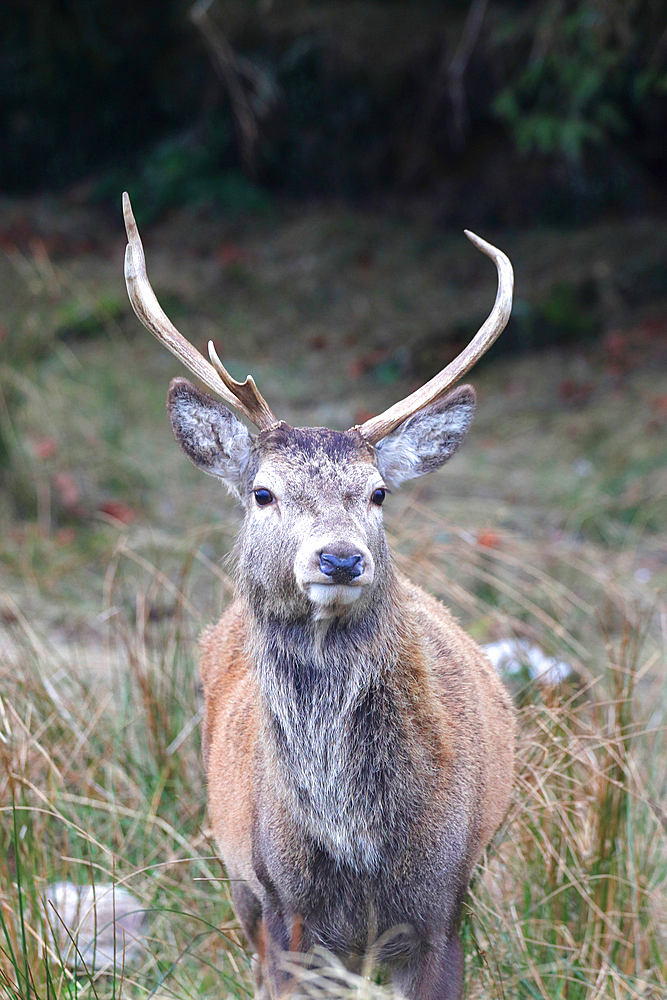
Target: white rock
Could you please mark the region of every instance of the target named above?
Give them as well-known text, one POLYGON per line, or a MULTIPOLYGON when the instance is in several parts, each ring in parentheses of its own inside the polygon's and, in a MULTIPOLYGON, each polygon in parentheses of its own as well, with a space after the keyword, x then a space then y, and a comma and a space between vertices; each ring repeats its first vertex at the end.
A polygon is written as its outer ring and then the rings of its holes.
POLYGON ((45 894, 45 912, 52 939, 64 962, 70 968, 77 967, 83 973, 85 969, 98 971, 113 966, 120 970, 123 966, 141 959, 145 952, 144 940, 147 929, 146 913, 138 899, 125 888, 111 884, 97 884, 93 886, 79 886, 69 882, 58 882, 48 887, 45 894))
POLYGON ((567 663, 547 655, 539 646, 532 644, 527 639, 504 639, 482 647, 491 663, 499 672, 511 677, 525 670, 533 680, 539 679, 549 684, 555 685, 563 682, 573 674, 573 668, 567 663))

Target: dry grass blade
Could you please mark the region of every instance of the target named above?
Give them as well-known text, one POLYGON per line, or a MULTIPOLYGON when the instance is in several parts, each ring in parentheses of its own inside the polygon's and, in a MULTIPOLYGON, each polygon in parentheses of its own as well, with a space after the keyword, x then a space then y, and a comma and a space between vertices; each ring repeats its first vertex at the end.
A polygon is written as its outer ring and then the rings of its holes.
MULTIPOLYGON (((664 654, 663 609, 640 603, 620 578, 600 579, 594 551, 573 553, 564 545, 533 546, 512 534, 499 532, 493 550, 436 516, 405 508, 398 559, 457 606, 481 636, 526 635, 563 659, 580 647, 588 654, 580 678, 561 688, 531 682, 520 691, 521 730, 515 800, 503 830, 473 887, 463 928, 469 995, 583 1000, 662 996, 667 938, 667 853, 659 795, 667 779, 664 755, 665 698, 660 679, 664 654), (564 624, 558 635, 550 625, 557 615, 564 624)), ((123 969, 123 996, 157 988, 160 992, 247 994, 248 970, 233 923, 224 871, 217 867, 203 816, 204 789, 196 737, 198 712, 192 653, 196 625, 192 612, 203 574, 227 596, 231 581, 198 552, 203 532, 192 536, 193 551, 172 550, 162 569, 122 535, 105 585, 115 676, 77 678, 19 611, 15 626, 25 637, 0 696, 0 796, 14 796, 15 809, 2 812, 0 965, 3 987, 16 1000, 72 996, 76 978, 49 945, 39 899, 53 881, 128 886, 149 916, 146 951, 123 969), (165 596, 171 612, 163 616, 151 615, 165 596)), ((354 976, 329 956, 287 956, 300 995, 314 999, 389 996, 369 964, 366 975, 354 976)), ((91 974, 99 997, 118 996, 118 983, 91 974)))

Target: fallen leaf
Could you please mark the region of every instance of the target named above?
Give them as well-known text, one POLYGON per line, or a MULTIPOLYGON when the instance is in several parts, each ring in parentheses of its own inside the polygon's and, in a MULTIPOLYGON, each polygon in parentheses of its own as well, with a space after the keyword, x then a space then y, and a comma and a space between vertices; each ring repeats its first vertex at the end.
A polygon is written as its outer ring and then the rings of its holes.
POLYGON ((35 456, 41 460, 46 460, 54 456, 58 450, 58 442, 52 437, 44 437, 33 440, 32 445, 35 456))
POLYGON ((56 533, 54 537, 56 544, 64 546, 73 544, 76 539, 76 533, 74 528, 72 526, 63 528, 56 533))
POLYGON ((136 513, 130 506, 122 501, 113 500, 109 500, 102 503, 98 508, 100 512, 106 514, 115 520, 127 525, 133 523, 136 519, 136 513))
POLYGON ((650 404, 657 416, 663 418, 667 417, 667 394, 662 394, 652 399, 650 404))
POLYGON ((602 337, 602 346, 606 353, 617 358, 625 353, 628 345, 628 338, 625 332, 618 330, 610 330, 602 337))
POLYGON ((52 482, 60 501, 65 508, 72 510, 78 503, 81 498, 81 492, 78 485, 73 477, 70 473, 62 472, 56 472, 52 478, 52 482))
POLYGON ((225 241, 217 248, 216 256, 219 262, 224 266, 240 262, 246 257, 242 247, 230 241, 225 241))
POLYGON ((579 383, 571 379, 566 379, 559 385, 559 399, 564 403, 575 406, 584 406, 589 402, 595 388, 592 382, 579 383))

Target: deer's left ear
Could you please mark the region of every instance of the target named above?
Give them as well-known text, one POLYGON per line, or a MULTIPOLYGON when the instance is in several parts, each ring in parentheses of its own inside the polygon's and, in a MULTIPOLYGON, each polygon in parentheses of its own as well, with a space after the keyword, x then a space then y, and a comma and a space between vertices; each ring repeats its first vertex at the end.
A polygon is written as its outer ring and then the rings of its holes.
POLYGON ((473 418, 476 398, 474 389, 467 384, 457 388, 438 401, 424 408, 405 421, 378 443, 376 447, 379 469, 388 485, 398 486, 406 480, 426 474, 440 468, 458 449, 464 440, 473 418))

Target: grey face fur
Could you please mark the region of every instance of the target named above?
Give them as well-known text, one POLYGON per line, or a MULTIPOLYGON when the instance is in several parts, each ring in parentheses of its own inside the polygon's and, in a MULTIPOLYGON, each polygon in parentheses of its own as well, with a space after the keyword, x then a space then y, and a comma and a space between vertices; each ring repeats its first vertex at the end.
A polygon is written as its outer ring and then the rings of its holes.
POLYGON ((356 430, 341 432, 320 428, 289 428, 286 424, 254 436, 225 406, 182 379, 175 379, 170 386, 167 407, 177 441, 198 468, 223 480, 244 504, 246 515, 239 549, 241 587, 257 611, 287 619, 308 617, 323 619, 361 612, 376 591, 388 585, 388 558, 378 491, 439 468, 455 453, 465 437, 474 413, 475 397, 472 387, 462 386, 415 414, 373 448, 356 430))

